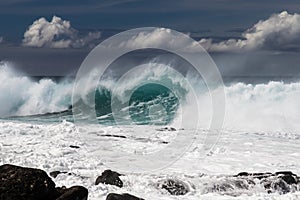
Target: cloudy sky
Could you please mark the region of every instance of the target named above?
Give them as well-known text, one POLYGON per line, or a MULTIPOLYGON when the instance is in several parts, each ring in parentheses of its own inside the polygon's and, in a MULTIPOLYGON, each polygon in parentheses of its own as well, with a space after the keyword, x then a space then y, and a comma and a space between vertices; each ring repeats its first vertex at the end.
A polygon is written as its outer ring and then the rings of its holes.
MULTIPOLYGON (((299 57, 300 45, 300 4, 299 0, 268 0, 261 1, 255 0, 250 1, 246 0, 150 0, 87 0, 83 1, 75 0, 0 0, 0 60, 5 60, 13 62, 15 67, 31 75, 64 75, 74 73, 86 55, 93 47, 106 38, 121 31, 133 28, 149 26, 170 28, 189 34, 209 51, 219 67, 223 75, 241 76, 248 75, 260 75, 265 76, 270 75, 283 76, 300 75, 299 57)), ((157 30, 154 36, 164 42, 169 42, 163 40, 164 34, 157 30)))

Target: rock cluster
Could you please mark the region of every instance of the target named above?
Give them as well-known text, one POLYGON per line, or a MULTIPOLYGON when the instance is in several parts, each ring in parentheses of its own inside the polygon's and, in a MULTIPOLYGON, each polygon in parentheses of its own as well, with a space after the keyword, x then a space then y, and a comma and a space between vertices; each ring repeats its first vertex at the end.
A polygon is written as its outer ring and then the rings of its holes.
MULTIPOLYGON (((55 184, 49 176, 43 170, 23 167, 8 164, 0 166, 0 200, 87 200, 88 196, 88 191, 85 187, 79 186, 75 186, 68 188, 64 187, 56 187, 55 184)), ((259 184, 265 189, 267 193, 272 193, 276 192, 280 194, 284 194, 290 192, 299 191, 300 185, 300 177, 289 171, 280 171, 282 172, 270 173, 254 173, 242 172, 233 176, 228 176, 214 183, 208 188, 207 192, 220 192, 226 195, 228 191, 243 190, 249 190, 259 184)), ((158 182, 158 188, 166 191, 173 195, 186 195, 190 190, 189 185, 181 180, 173 179, 168 179, 158 182)), ((123 183, 120 178, 121 174, 110 170, 105 170, 96 180, 95 184, 108 184, 123 188, 123 183)), ((127 193, 121 194, 111 193, 107 195, 106 200, 145 200, 127 193)), ((70 174, 72 173, 55 171, 50 173, 51 176, 55 178, 60 174, 70 174)))
POLYGON ((236 175, 232 176, 226 176, 222 177, 217 180, 211 185, 207 185, 204 193, 208 193, 215 192, 224 194, 229 195, 237 196, 252 190, 257 186, 264 189, 268 193, 273 193, 286 194, 286 193, 298 191, 300 187, 300 178, 295 174, 291 172, 287 171, 281 171, 283 172, 269 173, 271 172, 261 173, 254 173, 242 172, 236 175))
POLYGON ((167 190, 171 195, 184 195, 189 192, 189 188, 187 184, 182 181, 178 180, 168 179, 159 184, 160 188, 167 190))
POLYGON ((105 170, 96 180, 95 184, 98 185, 100 183, 114 185, 119 187, 123 187, 123 183, 121 179, 118 177, 122 175, 118 173, 110 170, 105 170))
POLYGON ((252 173, 242 172, 235 176, 235 177, 243 179, 247 179, 249 183, 255 185, 257 181, 254 181, 255 179, 259 181, 257 182, 262 185, 267 191, 269 193, 277 192, 283 194, 293 191, 297 189, 298 185, 300 186, 300 177, 299 177, 295 174, 289 171, 280 171, 280 172, 273 173, 275 174, 269 172, 265 173, 252 173))
POLYGON ((88 191, 87 189, 81 186, 74 186, 70 188, 60 187, 55 187, 55 183, 51 179, 44 170, 30 168, 26 168, 8 164, 0 166, 0 200, 70 200, 72 199, 83 200, 87 199, 88 191))

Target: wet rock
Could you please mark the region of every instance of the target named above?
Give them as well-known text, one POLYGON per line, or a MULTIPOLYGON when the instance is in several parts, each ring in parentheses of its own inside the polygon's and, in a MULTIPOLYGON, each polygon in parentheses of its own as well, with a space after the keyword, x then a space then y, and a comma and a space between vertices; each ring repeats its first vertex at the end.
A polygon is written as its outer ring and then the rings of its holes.
MULTIPOLYGON (((55 178, 60 174, 67 174, 68 172, 54 171, 52 172, 50 172, 49 175, 54 178, 55 178)), ((70 173, 69 174, 70 176, 70 173)))
MULTIPOLYGON (((295 174, 289 171, 280 171, 282 172, 277 172, 273 174, 269 172, 265 173, 252 173, 242 172, 235 176, 234 177, 242 178, 248 180, 252 180, 257 179, 259 180, 258 184, 262 184, 268 193, 278 192, 282 194, 284 194, 296 190, 293 188, 297 188, 297 184, 299 183, 299 177, 295 174)), ((254 180, 253 183, 255 184, 254 180)))
POLYGON ((177 130, 173 127, 164 127, 162 128, 156 130, 158 131, 175 131, 177 130))
POLYGON ((269 172, 263 173, 254 173, 242 172, 235 176, 236 177, 245 177, 250 176, 254 178, 261 179, 266 178, 272 176, 273 176, 273 174, 269 172))
POLYGON ((127 137, 123 135, 109 134, 104 134, 100 136, 106 137, 110 137, 121 138, 126 139, 127 137))
POLYGON ((276 172, 275 175, 285 175, 298 176, 290 171, 278 171, 280 172, 276 172))
POLYGON ((109 193, 106 199, 107 200, 144 200, 144 199, 131 195, 127 193, 123 194, 109 193))
MULTIPOLYGON (((81 186, 75 186, 68 189, 65 187, 55 187, 55 184, 47 174, 47 173, 40 169, 28 168, 12 165, 2 165, 0 168, 0 200, 86 200, 88 193, 87 189, 81 186)), ((57 171, 52 173, 52 175, 57 175, 62 172, 57 171)))
POLYGON ((69 147, 71 148, 78 149, 81 147, 74 145, 70 145, 69 147))
POLYGON ((283 179, 287 184, 291 185, 292 184, 297 184, 298 180, 297 181, 297 177, 290 175, 284 175, 280 178, 283 179))
POLYGON ((110 170, 105 170, 96 180, 95 184, 98 185, 100 183, 106 184, 113 185, 120 187, 123 187, 123 183, 119 177, 120 176, 122 175, 118 173, 110 170))
POLYGON ((38 199, 49 200, 56 199, 59 194, 55 188, 55 184, 47 174, 47 173, 40 169, 26 168, 8 164, 0 166, 0 199, 15 200, 40 200, 38 199))
POLYGON ((66 192, 67 190, 68 189, 64 186, 60 187, 56 187, 56 191, 59 193, 59 197, 60 196, 66 192))
POLYGON ((226 182, 227 183, 219 183, 212 185, 214 186, 210 188, 209 191, 212 192, 226 192, 232 190, 230 191, 234 190, 233 184, 232 186, 231 184, 226 182))
POLYGON ((249 173, 247 172, 240 172, 239 174, 235 175, 235 177, 242 176, 249 176, 249 173))
POLYGON ((242 180, 235 180, 233 183, 235 187, 236 188, 240 189, 244 189, 248 190, 250 185, 255 185, 255 183, 251 180, 246 180, 248 181, 242 180))
POLYGON ((58 198, 55 200, 87 200, 88 195, 88 191, 85 187, 79 186, 74 186, 68 189, 64 188, 59 191, 63 194, 58 198))
POLYGON ((187 184, 179 180, 178 180, 169 179, 161 183, 161 188, 166 190, 172 195, 184 195, 189 192, 189 189, 187 184))
POLYGON ((282 179, 288 184, 290 185, 295 184, 299 183, 298 182, 298 178, 299 179, 296 174, 293 173, 289 171, 282 171, 280 172, 276 172, 275 175, 276 175, 282 179))
POLYGON ((290 188, 288 184, 284 181, 281 179, 280 179, 273 181, 271 184, 271 188, 275 191, 285 194, 289 192, 290 192, 290 188))

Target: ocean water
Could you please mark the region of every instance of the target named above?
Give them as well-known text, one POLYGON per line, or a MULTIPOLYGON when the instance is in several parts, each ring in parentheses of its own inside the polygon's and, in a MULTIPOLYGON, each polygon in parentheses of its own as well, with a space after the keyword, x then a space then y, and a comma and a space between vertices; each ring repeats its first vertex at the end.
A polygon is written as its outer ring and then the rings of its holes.
MULTIPOLYGON (((189 105, 182 105, 178 95, 169 88, 153 83, 148 83, 133 91, 124 109, 129 113, 130 118, 120 118, 117 122, 113 113, 111 92, 115 85, 115 81, 110 79, 99 81, 94 99, 98 125, 87 123, 79 125, 74 121, 73 110, 78 102, 72 102, 73 78, 29 77, 14 70, 6 62, 0 65, 0 117, 0 164, 8 163, 31 167, 41 168, 49 173, 56 170, 71 172, 72 175, 63 174, 54 179, 58 186, 83 185, 89 189, 89 200, 104 199, 109 192, 122 193, 126 192, 147 199, 186 199, 190 200, 207 199, 247 199, 251 200, 262 199, 300 199, 300 188, 288 194, 273 193, 269 194, 259 184, 246 190, 233 185, 231 176, 243 171, 256 172, 292 171, 300 175, 300 123, 300 81, 294 77, 224 77, 224 89, 226 98, 225 115, 223 126, 213 148, 205 152, 201 151, 207 135, 213 134, 209 127, 212 112, 209 108, 211 105, 209 92, 202 88, 205 84, 201 82, 198 83, 200 89, 197 98, 200 110, 199 126, 196 131, 178 122, 183 116, 191 120, 196 114, 189 105), (139 166, 148 165, 144 160, 139 160, 140 155, 159 151, 163 154, 169 144, 172 152, 180 152, 180 157, 173 158, 167 155, 161 155, 161 157, 170 159, 170 164, 162 166, 154 165, 151 170, 132 170, 126 159, 122 160, 116 156, 122 151, 131 156, 139 166), (125 176, 121 177, 125 187, 120 189, 109 185, 93 185, 96 179, 102 171, 109 168, 122 172, 125 176), (159 183, 168 178, 178 179, 186 184, 190 192, 184 196, 172 196, 159 187, 159 183), (193 135, 193 142, 187 144, 185 150, 170 144, 181 135, 193 135), (213 189, 224 182, 231 184, 230 190, 222 191, 213 189), (188 110, 188 115, 180 116, 182 108, 188 110), (70 148, 71 145, 77 145, 78 149, 70 148), (171 131, 172 126, 175 130, 171 131)), ((174 79, 172 83, 183 97, 188 96, 190 91, 180 79, 174 79)), ((136 81, 133 77, 123 85, 118 94, 124 93, 136 81)), ((157 79, 166 79, 166 71, 158 67, 154 74, 157 79)), ((144 80, 149 78, 149 72, 142 72, 137 78, 144 80)), ((159 163, 160 157, 155 157, 153 163, 159 163)), ((118 101, 122 102, 121 95, 118 101)))

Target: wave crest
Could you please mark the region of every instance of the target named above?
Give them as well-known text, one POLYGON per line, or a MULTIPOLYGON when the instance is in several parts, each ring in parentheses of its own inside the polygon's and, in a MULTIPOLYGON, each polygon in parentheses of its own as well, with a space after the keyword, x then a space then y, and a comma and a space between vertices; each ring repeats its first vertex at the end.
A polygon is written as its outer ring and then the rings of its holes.
MULTIPOLYGON (((226 115, 224 125, 225 129, 252 131, 280 131, 296 133, 300 128, 298 121, 300 117, 300 82, 288 83, 271 81, 264 84, 247 84, 240 82, 231 84, 225 87, 226 99, 226 115)), ((71 81, 66 81, 56 82, 48 78, 44 78, 40 80, 36 81, 13 70, 9 63, 0 63, 0 79, 1 83, 0 88, 0 117, 17 116, 22 116, 56 112, 67 110, 71 104, 73 84, 71 81)), ((112 119, 111 109, 103 110, 103 105, 110 106, 109 100, 109 91, 113 89, 115 84, 114 80, 105 80, 100 84, 98 96, 100 102, 96 102, 96 106, 103 111, 98 112, 99 119, 112 119)), ((211 105, 210 97, 207 91, 201 90, 200 96, 201 116, 201 124, 207 125, 210 121, 211 115, 209 109, 211 105)), ((170 95, 166 95, 164 100, 159 94, 158 97, 162 101, 172 102, 166 106, 172 107, 171 112, 175 119, 181 114, 177 111, 178 105, 178 101, 173 99, 173 104, 170 95)), ((138 105, 142 107, 146 104, 152 105, 156 98, 150 98, 148 103, 146 98, 142 98, 143 101, 133 102, 131 106, 138 105)), ((121 90, 126 91, 126 87, 131 85, 140 80, 143 74, 132 78, 132 82, 122 86, 121 90)), ((158 79, 164 77, 168 71, 161 70, 154 76, 158 79)), ((186 87, 176 80, 172 80, 188 94, 189 92, 186 87)), ((199 87, 203 87, 204 83, 199 83, 199 87)), ((155 119, 159 120, 159 112, 155 119)), ((131 107, 127 109, 135 110, 131 107)), ((194 116, 184 116, 188 118, 194 116)), ((190 105, 181 105, 185 107, 190 105)), ((141 112, 138 109, 137 113, 141 112)))

